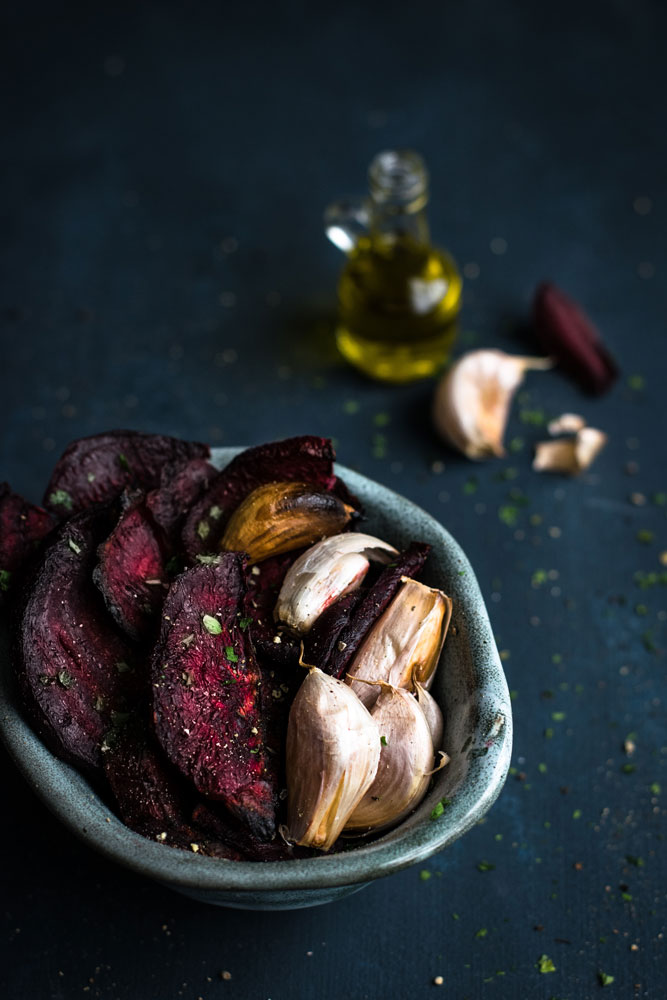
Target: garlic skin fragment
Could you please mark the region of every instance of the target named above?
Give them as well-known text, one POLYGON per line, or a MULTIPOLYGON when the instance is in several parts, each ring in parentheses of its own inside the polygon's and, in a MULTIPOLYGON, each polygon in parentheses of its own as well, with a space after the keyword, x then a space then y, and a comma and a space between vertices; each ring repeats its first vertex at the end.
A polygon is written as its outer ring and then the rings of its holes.
POLYGON ((429 727, 434 749, 437 750, 441 747, 444 730, 444 722, 443 715, 438 704, 430 694, 419 682, 415 682, 414 685, 416 698, 419 705, 423 712, 429 727))
POLYGON ((371 708, 378 695, 377 689, 362 681, 378 682, 383 681, 396 687, 411 689, 416 680, 426 688, 430 687, 445 639, 452 612, 452 601, 446 594, 404 576, 401 586, 392 601, 370 631, 348 668, 346 681, 366 706, 371 708))
POLYGON ((388 563, 398 554, 394 547, 376 537, 356 532, 346 532, 322 540, 311 547, 296 560, 285 576, 274 611, 274 619, 299 634, 307 633, 316 620, 331 604, 360 586, 370 566, 370 560, 388 563))
POLYGON ((434 765, 434 747, 428 722, 417 700, 407 690, 381 683, 381 690, 371 712, 381 738, 380 760, 375 779, 350 816, 345 827, 345 833, 376 831, 395 825, 415 808, 426 793, 434 765))
POLYGON ((246 497, 232 515, 226 527, 220 546, 224 551, 245 551, 252 563, 302 547, 323 537, 339 533, 357 512, 333 493, 318 490, 307 483, 291 482, 273 482, 259 486, 246 497))
POLYGON ((594 460, 607 443, 609 437, 601 431, 590 427, 584 427, 573 437, 549 441, 539 442, 536 446, 535 456, 532 467, 537 471, 544 471, 575 476, 588 469, 594 460))
POLYGON ((547 423, 547 430, 550 435, 555 436, 565 433, 576 433, 585 427, 585 422, 584 418, 577 414, 571 413, 565 413, 547 423))
POLYGON ((376 775, 380 758, 381 742, 377 724, 350 688, 340 681, 313 667, 303 682, 291 707, 288 724, 286 762, 288 794, 288 828, 285 834, 287 839, 300 845, 328 851, 339 836, 350 815, 371 785, 376 775))
POLYGON ((544 370, 552 367, 552 359, 509 355, 499 350, 479 350, 466 353, 453 364, 437 386, 433 403, 433 419, 436 429, 446 441, 469 458, 475 460, 504 456, 503 438, 512 399, 527 370, 544 370))

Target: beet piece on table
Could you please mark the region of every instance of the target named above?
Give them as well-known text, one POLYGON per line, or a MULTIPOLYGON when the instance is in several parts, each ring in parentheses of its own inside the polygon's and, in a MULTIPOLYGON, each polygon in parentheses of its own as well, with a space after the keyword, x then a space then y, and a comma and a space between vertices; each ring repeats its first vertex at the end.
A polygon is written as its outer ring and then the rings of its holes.
POLYGON ((347 623, 338 631, 337 638, 326 661, 316 664, 324 671, 338 678, 342 678, 347 668, 369 631, 388 606, 400 587, 402 577, 416 577, 426 561, 430 550, 430 545, 414 541, 404 552, 400 553, 394 563, 384 568, 374 585, 370 587, 360 602, 353 611, 347 623))
POLYGON ((39 732, 60 757, 89 769, 99 768, 102 761, 101 745, 120 717, 136 704, 142 693, 143 678, 133 664, 133 654, 126 640, 117 630, 92 579, 97 546, 113 524, 109 510, 96 508, 76 516, 62 526, 46 549, 34 573, 29 594, 21 610, 15 642, 17 675, 26 706, 39 732))
POLYGON ((186 441, 167 436, 124 430, 117 430, 80 439, 70 443, 56 465, 45 493, 44 505, 61 519, 95 503, 110 500, 127 488, 153 489, 159 486, 161 473, 167 463, 182 462, 195 458, 206 458, 211 454, 208 445, 186 441))
POLYGON ((162 470, 159 486, 147 495, 147 506, 156 522, 170 539, 176 541, 174 536, 180 527, 192 505, 196 502, 218 474, 218 470, 203 458, 196 458, 184 463, 171 463, 162 470))
POLYGON ((247 449, 239 454, 220 472, 202 498, 191 510, 183 528, 183 542, 188 555, 193 559, 199 554, 218 550, 227 520, 238 505, 256 488, 269 482, 296 481, 312 484, 327 490, 334 490, 338 481, 333 471, 334 452, 329 439, 312 436, 301 436, 247 449))
POLYGON ((148 514, 143 494, 139 492, 124 497, 124 508, 117 523, 109 536, 98 548, 99 563, 94 571, 93 577, 103 596, 109 612, 122 630, 134 640, 141 641, 151 634, 155 620, 160 610, 168 586, 163 545, 148 514))
POLYGON ((47 511, 30 503, 19 495, 13 492, 8 483, 0 483, 0 604, 5 593, 15 586, 22 576, 24 568, 29 564, 40 542, 54 527, 54 519, 47 511))
POLYGON ((269 838, 274 834, 277 797, 275 769, 264 747, 264 726, 260 709, 260 674, 250 637, 240 624, 245 612, 244 557, 238 553, 224 553, 217 564, 197 566, 174 579, 163 608, 161 632, 152 660, 153 709, 156 735, 167 756, 205 797, 221 801, 259 837, 269 838))

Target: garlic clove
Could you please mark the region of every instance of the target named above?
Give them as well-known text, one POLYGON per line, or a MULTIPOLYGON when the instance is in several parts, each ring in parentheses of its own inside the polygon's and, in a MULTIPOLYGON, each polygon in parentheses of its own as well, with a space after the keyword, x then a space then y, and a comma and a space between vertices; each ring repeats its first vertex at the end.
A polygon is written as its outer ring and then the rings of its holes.
POLYGON ((395 597, 370 631, 348 668, 347 682, 367 707, 372 707, 378 692, 363 681, 383 681, 397 687, 412 689, 414 682, 430 687, 445 639, 452 612, 452 600, 442 592, 405 577, 395 597))
POLYGON ((575 476, 588 469, 594 460, 607 443, 609 437, 601 431, 594 428, 583 427, 574 437, 552 441, 539 442, 536 446, 535 455, 532 468, 538 471, 544 471, 575 476))
POLYGON ((269 557, 294 550, 326 536, 337 534, 347 525, 356 511, 332 493, 318 490, 307 484, 296 482, 272 482, 258 487, 247 496, 235 511, 227 524, 220 546, 225 551, 245 551, 252 562, 259 562, 269 557))
POLYGON ((478 350, 466 353, 454 363, 437 386, 433 404, 433 418, 436 429, 447 442, 471 459, 477 460, 504 455, 503 438, 512 399, 527 370, 544 370, 553 366, 549 358, 513 356, 498 350, 478 350))
POLYGON ((388 563, 398 554, 394 547, 376 537, 356 532, 348 532, 324 539, 311 547, 296 560, 285 576, 274 611, 274 620, 287 626, 298 634, 306 634, 315 621, 331 604, 360 586, 370 566, 369 560, 388 563))
POLYGON ((553 436, 564 433, 575 433, 585 427, 585 422, 584 418, 577 414, 569 413, 565 413, 549 422, 547 426, 548 433, 553 436))
POLYGON ((372 709, 371 714, 380 735, 381 750, 379 764, 374 780, 350 816, 345 827, 345 833, 376 832, 396 824, 413 810, 425 795, 434 766, 434 748, 429 725, 418 701, 407 690, 380 683, 381 690, 372 709))
POLYGON ((423 712, 429 727, 434 748, 437 750, 441 747, 444 728, 444 721, 442 713, 439 706, 435 700, 426 689, 419 682, 415 682, 414 685, 415 692, 418 703, 423 712))
POLYGON ((340 681, 313 667, 304 680, 291 707, 288 724, 286 763, 288 795, 288 827, 285 833, 286 839, 303 846, 329 850, 342 831, 349 817, 374 780, 380 759, 381 741, 377 724, 350 688, 340 681))

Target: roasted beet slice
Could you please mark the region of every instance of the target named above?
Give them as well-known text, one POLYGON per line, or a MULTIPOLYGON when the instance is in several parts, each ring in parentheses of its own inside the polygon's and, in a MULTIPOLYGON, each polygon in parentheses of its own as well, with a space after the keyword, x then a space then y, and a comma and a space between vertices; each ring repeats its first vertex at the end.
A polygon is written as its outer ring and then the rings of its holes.
POLYGON ((54 520, 48 512, 30 503, 12 491, 8 483, 0 483, 0 606, 5 593, 17 583, 25 566, 31 559, 40 542, 54 526, 54 520))
POLYGON ((198 554, 217 550, 228 518, 245 497, 257 487, 271 482, 298 481, 318 486, 326 490, 333 490, 337 482, 333 469, 334 452, 329 439, 312 436, 303 436, 249 448, 238 455, 220 472, 202 498, 193 508, 186 521, 183 531, 183 542, 190 557, 194 558, 198 554))
POLYGON ((198 500, 218 474, 218 470, 203 458, 197 458, 185 463, 171 463, 163 469, 160 480, 160 486, 147 495, 147 505, 154 519, 168 537, 172 538, 180 527, 192 505, 198 500))
POLYGON ((307 663, 325 670, 334 653, 342 631, 348 626, 355 611, 367 593, 366 588, 361 588, 341 598, 323 612, 319 617, 305 638, 303 659, 307 663))
POLYGON ((200 803, 193 810, 192 821, 195 826, 242 854, 247 860, 258 861, 278 861, 317 856, 321 852, 288 844, 279 837, 270 842, 260 841, 255 838, 229 816, 223 813, 222 809, 214 804, 200 803))
POLYGON ((151 634, 154 621, 162 605, 168 585, 165 564, 165 551, 146 508, 143 494, 139 491, 124 498, 124 509, 113 531, 98 549, 99 563, 94 572, 93 577, 103 596, 109 611, 122 630, 135 640, 141 641, 151 634))
POLYGON ((91 578, 98 544, 113 524, 113 517, 107 509, 94 508, 71 519, 60 528, 42 556, 20 615, 16 640, 18 676, 26 704, 39 732, 61 757, 90 769, 101 766, 101 746, 106 735, 141 696, 142 680, 126 641, 117 631, 91 578))
POLYGON ((200 443, 184 441, 171 437, 124 430, 119 430, 76 440, 68 446, 56 465, 45 494, 44 505, 57 516, 63 518, 94 503, 108 500, 118 495, 126 488, 154 489, 159 486, 161 471, 167 463, 182 462, 195 458, 207 458, 210 454, 209 446, 200 443))
POLYGON ((271 838, 275 830, 276 774, 264 748, 264 726, 260 710, 260 674, 248 633, 240 624, 245 614, 244 558, 238 553, 224 553, 216 565, 200 565, 178 576, 171 587, 163 609, 161 635, 153 655, 152 668, 154 721, 157 737, 169 760, 191 781, 202 795, 221 801, 259 837, 271 838))
MULTIPOLYGON (((325 662, 317 664, 320 668, 336 677, 341 678, 370 629, 387 607, 395 595, 404 576, 415 578, 422 568, 429 554, 430 545, 413 541, 405 551, 401 553, 393 564, 386 567, 355 609, 346 624, 338 630, 335 643, 331 643, 331 651, 325 662)), ((335 616, 331 619, 335 624, 335 616)))

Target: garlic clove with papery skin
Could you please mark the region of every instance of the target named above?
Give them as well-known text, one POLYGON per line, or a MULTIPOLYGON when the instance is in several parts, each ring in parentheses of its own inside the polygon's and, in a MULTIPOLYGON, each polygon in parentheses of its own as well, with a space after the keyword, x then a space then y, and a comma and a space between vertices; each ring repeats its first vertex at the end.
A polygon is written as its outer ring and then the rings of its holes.
POLYGON ((396 824, 417 806, 426 793, 434 767, 434 747, 428 722, 416 698, 407 690, 380 683, 380 693, 370 713, 380 733, 381 749, 379 765, 373 782, 350 816, 345 827, 345 833, 376 832, 396 824))
POLYGON ((288 828, 282 832, 286 839, 302 846, 328 851, 340 834, 349 817, 374 780, 380 759, 381 742, 378 727, 367 710, 348 686, 315 667, 311 667, 294 700, 289 714, 286 759, 286 772, 288 792, 288 828))
POLYGON ((433 419, 436 429, 446 441, 469 458, 475 460, 504 456, 503 438, 513 396, 527 370, 544 370, 552 367, 551 359, 509 355, 502 351, 489 349, 468 352, 455 362, 437 386, 433 403, 433 419))
POLYGON ((445 639, 452 611, 452 600, 445 594, 405 576, 396 595, 369 632, 348 668, 347 682, 367 707, 371 707, 377 696, 377 689, 363 681, 378 682, 383 681, 397 687, 411 688, 416 680, 426 688, 430 687, 445 639))
POLYGON ((419 705, 423 712, 429 726, 434 748, 437 750, 441 747, 444 729, 444 721, 442 713, 439 706, 435 700, 426 689, 418 682, 414 682, 415 695, 419 705))
POLYGON ((389 564, 398 553, 395 548, 382 540, 373 536, 356 532, 347 532, 326 538, 312 546, 297 559, 288 571, 284 579, 274 611, 274 619, 299 634, 307 633, 316 620, 331 604, 360 586, 370 566, 370 560, 389 564))

